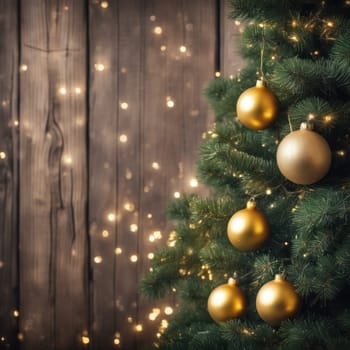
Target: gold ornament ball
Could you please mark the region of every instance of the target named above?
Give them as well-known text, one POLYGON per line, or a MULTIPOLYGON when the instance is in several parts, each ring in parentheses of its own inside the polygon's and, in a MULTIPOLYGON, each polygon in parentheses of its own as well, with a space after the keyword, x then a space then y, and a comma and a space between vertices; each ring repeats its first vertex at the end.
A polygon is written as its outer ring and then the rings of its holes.
POLYGON ((249 201, 246 208, 238 211, 232 216, 228 223, 227 230, 228 237, 231 243, 238 249, 242 251, 252 251, 258 249, 263 246, 270 234, 270 230, 268 222, 264 214, 257 209, 255 201, 249 201))
POLYGON ((298 295, 296 292, 294 287, 290 282, 286 281, 283 275, 279 274, 275 276, 275 280, 269 282, 263 285, 259 291, 256 298, 256 308, 259 315, 263 320, 273 326, 278 326, 282 321, 295 315, 299 311, 301 303, 298 295))
POLYGON ((227 284, 220 285, 212 291, 208 299, 208 311, 213 320, 218 323, 222 322, 242 316, 246 309, 247 305, 246 299, 244 294, 238 286, 238 282, 236 279, 230 278, 227 284))
POLYGON ((242 124, 248 128, 255 130, 260 130, 265 129, 271 125, 276 120, 278 112, 278 105, 279 103, 277 98, 264 84, 262 80, 258 80, 255 87, 249 88, 240 95, 237 102, 237 117, 242 124))
POLYGON ((329 171, 331 164, 331 150, 326 140, 319 134, 309 129, 307 124, 303 123, 300 130, 292 132, 282 139, 277 150, 277 165, 282 174, 289 180, 294 183, 304 185, 310 185, 322 179, 329 171))

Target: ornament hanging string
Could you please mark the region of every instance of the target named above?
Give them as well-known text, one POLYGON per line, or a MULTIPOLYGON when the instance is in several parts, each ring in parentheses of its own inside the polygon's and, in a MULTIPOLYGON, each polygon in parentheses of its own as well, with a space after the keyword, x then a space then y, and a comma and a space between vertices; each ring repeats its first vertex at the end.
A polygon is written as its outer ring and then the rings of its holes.
MULTIPOLYGON (((284 262, 289 262, 293 259, 289 258, 281 258, 281 259, 273 261, 270 265, 269 272, 273 275, 277 274, 276 273, 276 268, 278 271, 278 273, 281 274, 286 275, 286 270, 283 264, 282 266, 283 261, 284 262), (275 266, 279 264, 281 265, 277 268, 277 266, 275 266)), ((250 276, 255 274, 255 272, 253 271, 251 271, 243 275, 239 275, 236 270, 235 272, 234 270, 233 277, 233 278, 241 280, 240 281, 240 282, 244 280, 246 278, 250 276)), ((262 280, 262 276, 261 276, 257 278, 262 280)))
POLYGON ((291 121, 291 117, 289 113, 288 114, 288 119, 290 130, 290 132, 293 132, 293 127, 291 121))
POLYGON ((264 82, 265 80, 265 78, 263 64, 264 59, 265 43, 265 24, 262 24, 262 41, 260 55, 260 68, 261 78, 264 82))

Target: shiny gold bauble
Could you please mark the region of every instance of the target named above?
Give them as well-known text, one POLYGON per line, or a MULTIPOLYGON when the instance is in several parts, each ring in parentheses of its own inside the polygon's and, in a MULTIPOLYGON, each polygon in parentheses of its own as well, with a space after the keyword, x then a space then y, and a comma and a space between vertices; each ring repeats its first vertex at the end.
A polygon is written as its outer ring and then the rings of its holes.
POLYGON ((284 176, 293 183, 305 185, 312 184, 322 179, 328 173, 331 163, 331 150, 326 140, 319 134, 309 129, 307 123, 302 123, 301 129, 297 131, 292 132, 282 139, 277 150, 277 164, 279 169, 284 176))
POLYGON ((255 87, 250 88, 245 91, 239 96, 236 109, 238 118, 241 123, 248 128, 255 130, 261 130, 268 127, 276 120, 278 112, 278 105, 279 103, 277 98, 264 84, 262 80, 258 80, 255 87))
POLYGON ((275 280, 269 282, 263 285, 259 291, 256 298, 256 308, 259 315, 266 322, 273 326, 278 326, 282 321, 295 315, 299 311, 301 302, 299 297, 295 290, 294 286, 290 282, 286 281, 283 275, 279 274, 275 276, 275 280))
POLYGON ((247 208, 240 210, 234 214, 228 222, 227 231, 228 237, 231 243, 238 249, 242 251, 250 251, 258 249, 263 245, 270 235, 270 230, 268 222, 265 216, 257 209, 254 201, 249 201, 247 204, 247 208))
POLYGON ((220 285, 212 291, 208 299, 208 311, 210 315, 217 323, 240 317, 245 312, 247 305, 246 299, 244 294, 238 286, 238 282, 236 279, 230 278, 227 284, 220 285))

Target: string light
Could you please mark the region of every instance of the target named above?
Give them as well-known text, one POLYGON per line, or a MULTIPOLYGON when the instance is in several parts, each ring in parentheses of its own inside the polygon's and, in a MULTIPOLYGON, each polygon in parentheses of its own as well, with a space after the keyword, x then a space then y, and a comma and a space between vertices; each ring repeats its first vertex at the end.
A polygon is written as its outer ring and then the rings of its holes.
POLYGON ((182 45, 183 46, 180 46, 179 50, 181 53, 185 53, 187 50, 187 48, 186 47, 182 45))
POLYGON ((161 231, 154 231, 149 237, 149 241, 152 242, 154 242, 156 240, 160 240, 162 238, 162 234, 161 231))
POLYGON ((75 93, 78 94, 82 93, 81 92, 81 88, 80 87, 76 87, 75 89, 75 93))
POLYGON ((162 236, 161 231, 155 231, 154 230, 153 235, 155 238, 155 239, 159 239, 158 240, 162 238, 162 236))
POLYGON ((6 153, 4 152, 0 152, 0 159, 5 159, 6 157, 6 153))
POLYGON ((104 71, 105 67, 104 64, 100 63, 95 63, 95 64, 94 66, 96 71, 104 71))
POLYGON ((173 314, 173 308, 169 306, 166 306, 164 310, 164 312, 166 315, 170 315, 173 314))
POLYGON ((267 195, 271 195, 272 194, 272 190, 269 188, 267 188, 265 192, 267 195))
POLYGON ((28 70, 28 66, 26 64, 22 64, 20 67, 20 71, 23 72, 27 71, 28 70))
POLYGON ((133 175, 130 169, 126 169, 125 177, 127 180, 131 180, 133 177, 133 175))
POLYGON ((122 248, 118 247, 117 248, 116 247, 114 251, 116 255, 120 255, 122 252, 122 248))
POLYGON ((133 203, 128 202, 124 204, 124 209, 130 212, 134 211, 135 207, 133 203))
POLYGON ((172 100, 170 96, 169 95, 166 99, 166 104, 168 108, 173 108, 175 106, 175 102, 172 100))
POLYGON ((135 326, 135 331, 138 332, 142 332, 143 328, 142 324, 138 324, 136 325, 135 326))
POLYGON ((69 155, 65 155, 64 154, 63 159, 64 164, 69 165, 71 165, 73 161, 71 156, 69 155))
POLYGON ((221 74, 218 70, 216 73, 215 71, 215 77, 217 77, 217 78, 221 76, 221 74))
POLYGON ((135 232, 134 233, 138 231, 138 225, 136 224, 131 224, 129 228, 131 232, 135 232))
POLYGON ((128 103, 126 102, 122 102, 120 103, 120 107, 123 111, 124 110, 128 109, 128 103))
POLYGON ((106 1, 102 1, 100 4, 101 8, 105 9, 109 7, 109 3, 106 1))
POLYGON ((103 258, 101 257, 103 256, 96 256, 94 257, 94 261, 97 265, 98 264, 102 263, 103 258))
POLYGON ((128 139, 127 135, 123 134, 121 135, 120 135, 119 140, 121 143, 125 143, 129 140, 128 139))
POLYGON ((190 181, 190 186, 194 188, 197 187, 198 187, 198 180, 194 178, 193 177, 190 181))
POLYGON ((154 22, 155 20, 156 22, 156 16, 155 15, 151 15, 150 17, 150 21, 154 22))
POLYGON ((147 256, 149 260, 155 259, 154 258, 154 253, 149 253, 147 256))
POLYGON ((18 310, 14 310, 13 312, 13 316, 15 317, 19 317, 19 311, 18 310))
POLYGON ((152 214, 150 213, 148 213, 147 216, 148 219, 151 219, 152 218, 152 214))
POLYGON ((121 343, 119 338, 114 338, 114 344, 116 345, 120 345, 120 343, 121 343))
POLYGON ((155 28, 154 26, 153 32, 157 35, 161 35, 163 31, 161 27, 160 26, 156 26, 155 28))
POLYGON ((84 335, 81 337, 82 344, 83 343, 85 345, 89 344, 90 342, 90 340, 88 336, 84 335))
POLYGON ((163 44, 160 48, 160 49, 162 52, 166 51, 167 47, 164 45, 163 44))
POLYGON ((181 195, 180 192, 174 192, 174 196, 173 194, 174 198, 180 198, 181 195))
POLYGON ((168 321, 165 319, 164 318, 161 322, 161 328, 164 329, 168 327, 168 321))
POLYGON ((156 170, 159 170, 160 168, 160 166, 158 162, 153 162, 152 164, 152 168, 156 170))
POLYGON ((150 319, 148 320, 155 321, 160 314, 160 309, 158 308, 153 308, 151 313, 149 315, 148 317, 150 319))
POLYGON ((102 233, 102 237, 105 238, 109 237, 109 231, 107 230, 103 230, 102 233))
POLYGON ((108 219, 108 221, 112 222, 116 221, 116 214, 112 213, 109 213, 107 217, 108 219))
POLYGON ((66 95, 67 91, 65 87, 60 87, 59 90, 59 94, 64 95, 66 95))
POLYGON ((136 263, 138 260, 138 256, 135 254, 134 254, 130 256, 130 261, 134 263, 136 263))
POLYGON ((325 115, 327 116, 323 116, 325 117, 323 118, 325 123, 330 123, 333 119, 334 118, 330 115, 325 115))

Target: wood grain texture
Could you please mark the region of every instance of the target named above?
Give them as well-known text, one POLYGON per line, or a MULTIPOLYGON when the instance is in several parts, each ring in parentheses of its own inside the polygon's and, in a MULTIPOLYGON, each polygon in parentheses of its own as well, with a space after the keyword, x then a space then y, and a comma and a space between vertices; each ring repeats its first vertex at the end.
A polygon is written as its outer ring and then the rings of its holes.
POLYGON ((220 34, 221 38, 220 43, 221 58, 220 63, 222 76, 227 77, 232 76, 236 76, 239 72, 240 69, 244 68, 245 64, 244 59, 240 56, 241 34, 240 30, 241 26, 237 21, 236 23, 232 20, 228 18, 230 10, 229 5, 227 0, 218 0, 221 1, 220 8, 221 8, 220 23, 220 34))
POLYGON ((118 120, 117 136, 118 140, 118 215, 117 245, 123 250, 121 254, 116 255, 115 287, 116 309, 116 331, 121 334, 122 349, 138 349, 139 333, 135 330, 138 323, 138 287, 139 277, 137 272, 139 261, 142 255, 138 245, 138 236, 142 234, 142 215, 143 209, 140 203, 140 197, 142 190, 142 156, 141 152, 142 124, 144 120, 142 93, 144 88, 143 82, 144 66, 144 8, 145 0, 130 0, 119 3, 118 20, 119 24, 118 73, 118 94, 117 98, 118 120), (129 108, 123 109, 123 103, 127 103, 129 108), (123 134, 128 139, 123 143, 123 134))
POLYGON ((82 349, 80 337, 88 328, 87 278, 86 189, 86 102, 85 98, 86 74, 86 22, 84 1, 65 2, 32 0, 21 3, 21 63, 27 65, 28 70, 21 75, 20 104, 20 249, 20 301, 21 313, 20 330, 23 335, 23 349, 82 349))
POLYGON ((0 122, 0 247, 0 331, 0 348, 14 348, 17 344, 17 321, 13 312, 18 309, 18 279, 17 260, 18 254, 17 247, 18 243, 17 220, 18 166, 17 167, 18 155, 18 62, 17 17, 17 1, 0 0, 0 122))
POLYGON ((118 163, 117 149, 118 145, 117 136, 118 112, 117 104, 118 88, 118 39, 119 35, 118 12, 118 2, 114 1, 109 3, 109 7, 105 9, 100 6, 98 1, 89 1, 89 42, 90 54, 89 119, 89 225, 91 244, 91 260, 92 268, 91 293, 91 318, 92 326, 91 343, 93 349, 108 349, 112 348, 115 330, 115 252, 117 236, 117 220, 118 210, 117 203, 118 179, 117 175, 118 163), (103 260, 99 262, 99 258, 103 260))

